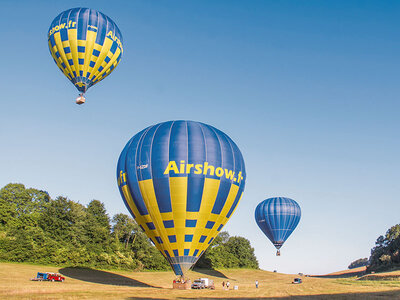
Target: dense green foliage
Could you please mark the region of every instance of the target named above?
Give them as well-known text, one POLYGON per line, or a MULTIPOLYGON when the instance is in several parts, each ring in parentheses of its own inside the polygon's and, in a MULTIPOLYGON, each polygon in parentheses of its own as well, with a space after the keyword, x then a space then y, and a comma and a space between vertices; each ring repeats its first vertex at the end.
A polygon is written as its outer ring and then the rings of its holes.
POLYGON ((93 199, 86 207, 64 197, 58 197, 53 200, 46 192, 31 188, 27 189, 21 184, 9 184, 0 190, 0 260, 5 261, 27 262, 108 268, 163 270, 168 270, 169 266, 165 259, 151 243, 133 219, 123 214, 117 214, 110 220, 102 202, 93 199))
POLYGON ((356 260, 349 264, 348 269, 352 269, 360 267, 367 266, 369 263, 369 259, 367 258, 361 258, 356 260))
MULTIPOLYGON (((23 184, 8 184, 0 190, 0 261, 25 262, 60 265, 141 270, 171 270, 166 260, 154 246, 132 218, 124 214, 117 214, 110 219, 105 209, 104 204, 97 200, 93 200, 86 206, 60 196, 52 200, 47 192, 31 188, 27 189, 23 184)), ((204 267, 210 268, 223 267, 239 267, 258 268, 258 263, 248 240, 241 237, 229 237, 228 233, 222 233, 216 239, 199 263, 204 267)))
POLYGON ((383 271, 392 269, 400 267, 400 224, 396 224, 398 225, 393 226, 386 232, 385 236, 379 236, 375 244, 375 247, 371 250, 370 265, 366 271, 383 271))
POLYGON ((258 269, 259 267, 258 262, 255 256, 254 251, 248 240, 242 237, 231 236, 226 232, 221 232, 214 240, 213 242, 204 254, 199 260, 195 267, 212 269, 223 268, 243 268, 258 269))

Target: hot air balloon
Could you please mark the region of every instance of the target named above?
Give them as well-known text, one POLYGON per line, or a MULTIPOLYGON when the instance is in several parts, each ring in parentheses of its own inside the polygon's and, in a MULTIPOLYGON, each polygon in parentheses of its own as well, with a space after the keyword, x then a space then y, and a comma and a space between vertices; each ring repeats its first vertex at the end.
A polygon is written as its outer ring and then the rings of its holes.
POLYGON ((109 75, 120 62, 123 51, 123 42, 121 33, 116 24, 106 15, 93 9, 85 8, 74 8, 65 11, 58 15, 51 23, 48 33, 48 43, 51 54, 55 62, 59 68, 81 93, 75 103, 80 104, 85 102, 84 94, 89 88, 109 75))
POLYGON ((170 264, 176 275, 185 277, 185 272, 192 267, 218 234, 234 212, 242 196, 246 177, 244 161, 240 151, 235 143, 225 134, 212 126, 192 121, 169 121, 148 127, 131 138, 120 155, 117 168, 118 185, 123 199, 128 209, 136 221, 170 264))
POLYGON ((257 223, 260 228, 269 239, 273 243, 277 250, 277 256, 280 256, 280 249, 284 243, 298 225, 301 215, 301 209, 297 202, 289 198, 281 197, 276 197, 267 199, 258 204, 255 210, 255 218, 257 223))

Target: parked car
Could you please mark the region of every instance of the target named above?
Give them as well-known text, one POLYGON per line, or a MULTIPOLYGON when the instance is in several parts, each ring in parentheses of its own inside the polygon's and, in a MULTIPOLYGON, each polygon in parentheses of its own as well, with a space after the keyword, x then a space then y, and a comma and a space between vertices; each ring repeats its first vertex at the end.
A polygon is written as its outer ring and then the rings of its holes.
POLYGON ((37 281, 53 281, 51 282, 58 281, 63 282, 65 279, 66 278, 57 273, 45 272, 38 272, 36 277, 30 280, 37 281))
POLYGON ((300 278, 294 278, 293 282, 291 283, 296 284, 301 284, 302 283, 302 279, 300 278))

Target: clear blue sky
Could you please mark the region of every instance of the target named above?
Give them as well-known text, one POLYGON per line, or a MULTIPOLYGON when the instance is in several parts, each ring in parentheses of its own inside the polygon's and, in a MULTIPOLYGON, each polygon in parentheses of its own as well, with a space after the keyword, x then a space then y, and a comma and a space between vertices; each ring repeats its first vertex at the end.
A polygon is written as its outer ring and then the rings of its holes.
POLYGON ((368 257, 376 239, 391 226, 400 223, 399 179, 400 159, 399 77, 400 73, 400 2, 396 1, 81 1, 8 1, 2 1, 0 13, 1 56, 0 165, 0 186, 14 182, 49 191, 52 197, 62 195, 86 205, 92 199, 103 201, 110 215, 127 212, 117 189, 115 170, 120 151, 131 136, 149 125, 168 120, 183 119, 200 121, 214 126, 225 132, 237 143, 243 154, 248 175, 244 195, 236 212, 225 227, 230 234, 244 236, 250 240, 263 269, 285 272, 324 273, 346 268, 351 261, 363 257, 368 257), (80 6, 98 9, 112 18, 118 25, 124 37, 124 55, 120 64, 112 75, 88 91, 86 104, 80 106, 73 104, 78 92, 56 67, 49 53, 47 42, 47 30, 54 17, 64 10, 80 6), (294 199, 302 206, 302 218, 298 227, 283 247, 281 257, 275 257, 274 247, 261 232, 254 221, 254 209, 260 201, 272 196, 286 196, 294 199))

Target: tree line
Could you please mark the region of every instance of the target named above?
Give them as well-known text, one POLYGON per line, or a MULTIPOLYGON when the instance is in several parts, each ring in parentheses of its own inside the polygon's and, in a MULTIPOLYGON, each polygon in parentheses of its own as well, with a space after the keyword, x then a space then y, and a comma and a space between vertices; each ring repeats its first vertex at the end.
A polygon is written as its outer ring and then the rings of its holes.
POLYGON ((385 271, 400 268, 400 224, 397 224, 388 229, 385 235, 382 235, 378 237, 375 243, 375 247, 371 248, 371 255, 369 261, 369 265, 366 272, 377 271, 385 271))
MULTIPOLYGON (((22 184, 11 183, 0 189, 0 261, 23 262, 102 268, 107 269, 113 268, 133 270, 170 270, 170 266, 165 259, 143 232, 133 218, 121 213, 110 218, 107 213, 104 204, 97 200, 90 201, 86 206, 62 196, 52 199, 47 192, 33 188, 27 188, 22 184)), ((221 232, 199 260, 196 266, 206 268, 253 268, 258 269, 258 262, 249 241, 242 237, 229 236, 228 232, 221 232)))

